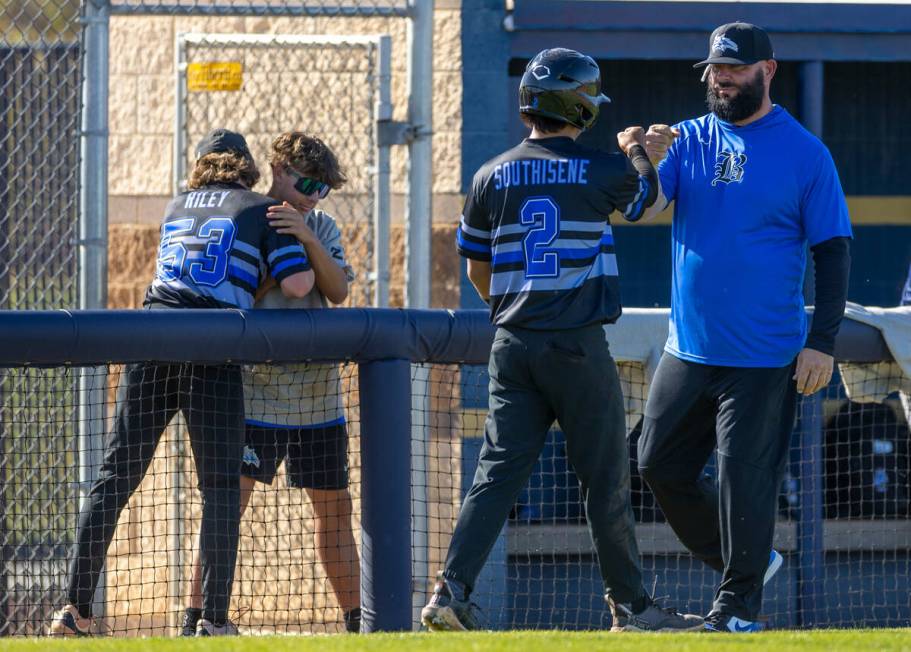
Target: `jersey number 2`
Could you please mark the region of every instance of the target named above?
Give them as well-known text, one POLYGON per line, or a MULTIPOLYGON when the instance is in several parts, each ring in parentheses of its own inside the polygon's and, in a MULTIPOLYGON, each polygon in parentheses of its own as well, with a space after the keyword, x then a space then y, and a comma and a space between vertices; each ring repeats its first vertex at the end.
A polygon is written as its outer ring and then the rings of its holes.
POLYGON ((520 223, 525 226, 531 226, 522 240, 525 263, 525 278, 554 278, 559 276, 560 268, 559 254, 556 249, 549 247, 557 237, 560 227, 560 207, 549 197, 535 197, 525 200, 520 210, 520 223))
POLYGON ((176 280, 185 274, 197 285, 214 286, 224 281, 227 275, 228 260, 235 234, 235 225, 231 219, 224 217, 210 217, 194 232, 196 218, 185 218, 164 224, 160 246, 157 276, 162 280, 176 280), (184 268, 189 253, 184 241, 191 237, 206 245, 202 252, 191 252, 188 270, 184 268))

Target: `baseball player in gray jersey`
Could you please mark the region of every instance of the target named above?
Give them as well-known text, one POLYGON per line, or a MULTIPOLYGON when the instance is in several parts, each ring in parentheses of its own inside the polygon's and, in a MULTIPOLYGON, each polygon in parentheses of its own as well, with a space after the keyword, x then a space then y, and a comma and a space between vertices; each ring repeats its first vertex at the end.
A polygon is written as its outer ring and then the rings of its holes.
MULTIPOLYGON (((359 561, 351 524, 352 505, 348 487, 347 434, 338 368, 335 364, 274 364, 248 366, 244 372, 246 435, 241 481, 241 515, 245 510, 256 482, 271 484, 283 459, 290 486, 305 489, 313 506, 318 553, 344 616, 346 631, 357 632, 360 626, 359 561)), ((270 224, 280 234, 295 235, 310 257, 315 277, 315 288, 303 299, 287 300, 273 282, 257 294, 255 309, 323 308, 345 301, 354 273, 345 256, 341 233, 333 217, 317 208, 318 202, 347 181, 333 152, 319 139, 300 132, 283 133, 273 143, 270 157, 274 181, 267 195, 283 203, 269 209, 270 224)), ((200 605, 200 569, 198 559, 194 566, 190 605, 185 612, 182 633, 188 634, 194 627, 200 605)))

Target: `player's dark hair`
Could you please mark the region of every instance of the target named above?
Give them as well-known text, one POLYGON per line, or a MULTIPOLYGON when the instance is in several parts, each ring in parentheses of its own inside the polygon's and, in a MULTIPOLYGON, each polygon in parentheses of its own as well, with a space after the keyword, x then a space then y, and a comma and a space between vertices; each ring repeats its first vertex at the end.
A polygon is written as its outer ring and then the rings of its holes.
POLYGON ((520 116, 523 123, 529 128, 537 129, 537 131, 547 134, 558 132, 567 126, 566 122, 543 116, 525 113, 521 113, 520 116))
POLYGON ((214 184, 241 183, 248 188, 252 188, 260 178, 260 173, 254 161, 234 152, 208 153, 197 161, 188 179, 187 186, 190 190, 214 184))
POLYGON ((286 132, 277 137, 273 142, 270 163, 276 166, 289 167, 300 174, 311 177, 328 184, 332 189, 336 189, 344 185, 348 180, 333 151, 320 139, 301 132, 286 132))

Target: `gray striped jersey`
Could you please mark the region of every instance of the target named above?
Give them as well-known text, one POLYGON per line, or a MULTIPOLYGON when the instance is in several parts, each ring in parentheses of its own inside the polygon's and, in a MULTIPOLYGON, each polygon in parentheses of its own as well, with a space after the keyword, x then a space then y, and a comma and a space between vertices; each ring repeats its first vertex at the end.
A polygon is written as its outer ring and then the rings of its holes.
POLYGON ((491 262, 491 321, 498 326, 510 325, 539 330, 569 329, 596 323, 608 323, 617 320, 621 311, 617 264, 609 214, 618 209, 627 220, 634 221, 643 215, 649 182, 639 175, 625 156, 592 150, 564 137, 527 140, 484 164, 474 176, 457 233, 457 248, 462 257, 491 262))
MULTIPOLYGON (((292 364, 252 365, 244 368, 245 417, 248 423, 265 427, 313 427, 344 423, 344 406, 341 400, 338 364, 307 363, 292 364)), ((346 259, 340 231, 333 217, 320 210, 313 210, 305 218, 308 226, 312 229, 334 262, 345 271, 349 283, 355 279, 353 269, 346 259)), ((254 308, 277 309, 311 309, 328 307, 329 302, 315 285, 313 289, 304 299, 289 299, 277 288, 272 289, 255 304, 254 308)))

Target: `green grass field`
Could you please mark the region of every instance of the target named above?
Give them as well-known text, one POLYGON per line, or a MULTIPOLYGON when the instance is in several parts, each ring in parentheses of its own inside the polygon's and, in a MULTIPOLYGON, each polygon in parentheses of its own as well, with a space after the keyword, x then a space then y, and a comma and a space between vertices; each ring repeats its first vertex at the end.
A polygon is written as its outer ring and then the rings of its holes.
POLYGON ((0 650, 18 652, 90 651, 157 652, 183 651, 206 652, 406 652, 417 651, 448 652, 588 652, 717 652, 741 650, 798 651, 911 651, 911 629, 778 632, 744 635, 676 634, 672 635, 612 634, 605 632, 521 632, 454 634, 380 634, 368 636, 250 637, 211 639, 81 639, 58 640, 46 639, 8 640, 0 642, 0 650))

